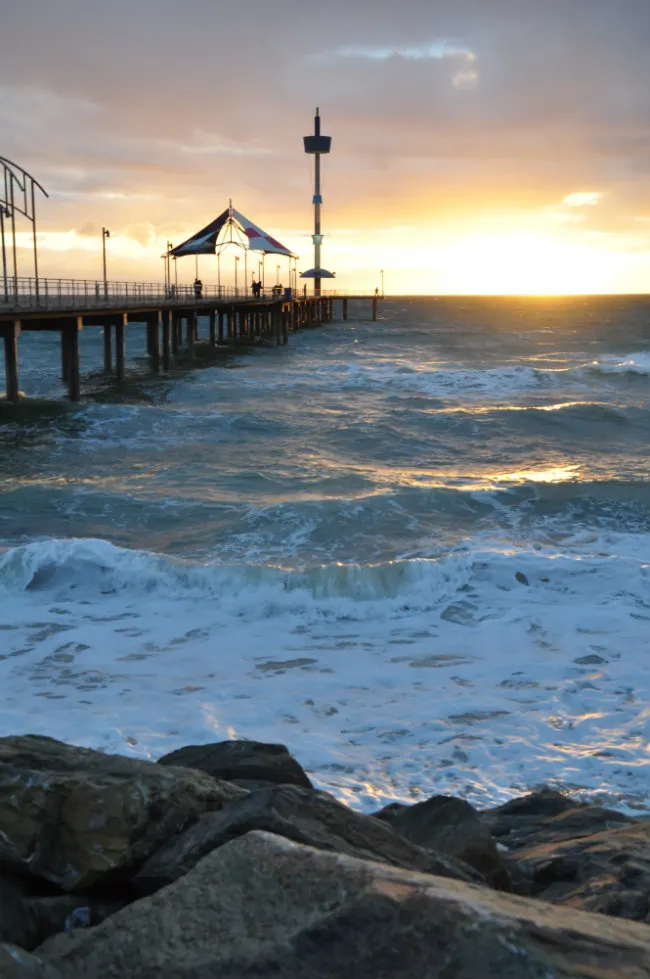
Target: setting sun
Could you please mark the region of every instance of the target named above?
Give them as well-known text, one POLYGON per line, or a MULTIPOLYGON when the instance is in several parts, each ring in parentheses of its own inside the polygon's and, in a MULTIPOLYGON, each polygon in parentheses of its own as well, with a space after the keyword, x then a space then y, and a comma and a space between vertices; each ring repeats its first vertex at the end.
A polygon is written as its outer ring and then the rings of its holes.
POLYGON ((525 294, 544 295, 598 292, 605 287, 612 257, 594 247, 564 242, 553 237, 534 234, 514 234, 510 235, 469 238, 452 247, 450 257, 454 264, 451 274, 459 273, 469 285, 469 291, 486 294, 525 294))

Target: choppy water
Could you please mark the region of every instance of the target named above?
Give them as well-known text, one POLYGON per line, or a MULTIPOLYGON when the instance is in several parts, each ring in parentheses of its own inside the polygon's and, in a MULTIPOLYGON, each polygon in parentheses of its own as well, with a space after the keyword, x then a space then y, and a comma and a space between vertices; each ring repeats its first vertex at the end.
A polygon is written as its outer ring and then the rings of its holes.
MULTIPOLYGON (((357 319, 292 336, 288 348, 255 349, 161 380, 134 371, 118 395, 92 377, 89 400, 75 407, 51 400, 0 410, 0 734, 29 731, 151 758, 186 743, 240 736, 287 743, 320 784, 360 808, 445 790, 486 806, 544 781, 607 794, 625 805, 649 808, 650 496, 647 453, 650 430, 650 304, 642 299, 462 300, 386 301, 378 324, 357 319)), ((45 399, 61 398, 55 338, 30 334, 20 340, 22 388, 45 399)), ((101 365, 101 336, 90 327, 82 337, 85 370, 101 365)), ((143 352, 143 335, 131 330, 131 350, 143 352)))

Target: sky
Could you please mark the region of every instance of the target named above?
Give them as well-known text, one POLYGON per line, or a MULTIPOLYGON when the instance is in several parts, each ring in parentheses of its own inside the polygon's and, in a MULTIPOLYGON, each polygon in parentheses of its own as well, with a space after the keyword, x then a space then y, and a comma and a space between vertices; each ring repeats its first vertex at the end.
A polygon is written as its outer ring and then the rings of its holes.
MULTIPOLYGON (((0 154, 27 169, 51 195, 37 201, 40 273, 45 275, 102 278, 101 228, 108 227, 107 260, 109 279, 162 281, 166 241, 176 245, 222 212, 229 202, 300 255, 298 270, 312 267, 313 161, 303 153, 302 137, 312 131, 315 105, 320 105, 324 133, 332 136, 332 154, 323 160, 323 265, 336 272, 336 289, 374 290, 383 269, 387 294, 646 292, 650 283, 650 8, 648 0, 371 0, 250 0, 246 3, 207 0, 0 0, 0 154)), ((19 273, 31 274, 28 224, 19 227, 19 273)), ((205 283, 216 282, 216 259, 201 257, 200 274, 205 283)), ((194 279, 194 260, 178 261, 179 282, 194 279)), ((266 279, 288 276, 271 255, 266 262, 266 279)), ((235 271, 232 248, 222 261, 222 282, 235 271)))

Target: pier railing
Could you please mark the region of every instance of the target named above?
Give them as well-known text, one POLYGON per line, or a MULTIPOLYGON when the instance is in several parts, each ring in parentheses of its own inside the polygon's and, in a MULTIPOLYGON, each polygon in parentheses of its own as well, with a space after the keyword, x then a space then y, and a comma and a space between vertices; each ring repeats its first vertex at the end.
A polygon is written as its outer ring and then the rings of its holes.
MULTIPOLYGON (((254 298, 251 292, 245 287, 234 288, 230 286, 203 285, 200 295, 195 294, 194 285, 145 282, 111 281, 65 278, 7 277, 4 281, 0 280, 0 314, 32 310, 84 309, 155 304, 159 302, 184 304, 198 300, 212 301, 245 302, 254 298)), ((373 298, 373 293, 362 294, 331 290, 321 290, 322 298, 373 298)), ((265 287, 261 297, 265 299, 284 298, 287 290, 278 285, 265 287)), ((307 295, 303 287, 290 293, 291 297, 299 299, 307 295)))
MULTIPOLYGON (((9 279, 3 284, 0 280, 0 312, 41 309, 46 310, 99 307, 150 304, 162 301, 184 303, 198 299, 225 301, 249 301, 253 294, 244 287, 236 288, 204 284, 198 296, 193 285, 182 285, 145 282, 110 281, 62 278, 19 277, 9 279)), ((265 287, 263 298, 274 298, 279 294, 271 287, 265 287)), ((284 290, 280 290, 280 297, 284 296, 284 290)))

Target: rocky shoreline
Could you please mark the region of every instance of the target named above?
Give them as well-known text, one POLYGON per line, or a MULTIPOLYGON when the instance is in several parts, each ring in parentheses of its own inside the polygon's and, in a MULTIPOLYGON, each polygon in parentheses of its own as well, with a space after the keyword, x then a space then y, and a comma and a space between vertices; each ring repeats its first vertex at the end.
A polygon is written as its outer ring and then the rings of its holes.
POLYGON ((440 795, 412 806, 393 804, 372 815, 361 815, 314 788, 307 774, 283 746, 234 741, 184 748, 153 763, 70 746, 42 736, 0 738, 0 977, 31 979, 255 979, 536 979, 640 979, 650 975, 650 818, 635 818, 549 790, 538 791, 491 810, 478 811, 462 800, 440 795))

